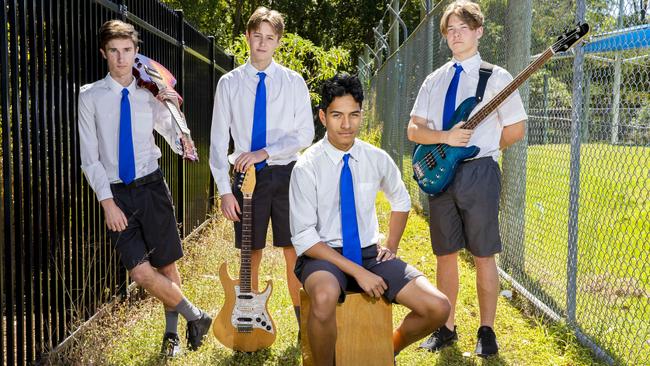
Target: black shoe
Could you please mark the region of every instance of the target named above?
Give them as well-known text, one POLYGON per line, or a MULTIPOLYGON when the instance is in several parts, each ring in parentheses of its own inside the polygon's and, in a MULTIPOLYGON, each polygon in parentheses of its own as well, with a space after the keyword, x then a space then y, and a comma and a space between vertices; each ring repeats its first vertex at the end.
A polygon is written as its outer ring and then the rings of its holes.
POLYGON ((188 346, 190 350, 194 351, 203 344, 203 337, 209 332, 210 326, 212 322, 212 318, 206 313, 202 311, 199 319, 192 321, 187 321, 187 330, 186 337, 188 342, 188 346))
POLYGON ((457 336, 456 326, 454 326, 454 330, 449 330, 445 325, 433 332, 429 338, 419 345, 418 349, 419 348, 425 349, 429 351, 434 352, 438 351, 443 348, 451 345, 458 340, 458 334, 457 336))
POLYGON ((179 336, 175 333, 168 332, 164 334, 160 354, 164 357, 175 357, 181 354, 181 345, 179 336))
POLYGON ((476 347, 475 352, 479 357, 488 357, 494 355, 498 353, 498 346, 495 333, 491 327, 487 326, 481 326, 478 330, 477 334, 477 338, 478 338, 476 347))

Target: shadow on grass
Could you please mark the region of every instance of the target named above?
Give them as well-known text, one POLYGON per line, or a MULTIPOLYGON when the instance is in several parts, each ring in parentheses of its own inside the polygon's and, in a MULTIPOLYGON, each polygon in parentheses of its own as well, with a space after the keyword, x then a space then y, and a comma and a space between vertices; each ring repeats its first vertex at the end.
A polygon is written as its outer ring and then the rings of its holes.
POLYGON ((454 345, 447 347, 440 351, 435 366, 447 366, 451 365, 458 366, 475 366, 479 365, 492 366, 500 365, 504 366, 509 364, 499 355, 492 356, 488 358, 481 358, 474 355, 466 358, 455 343, 454 345))
POLYGON ((292 345, 282 350, 271 351, 271 349, 265 349, 255 352, 242 352, 236 351, 224 356, 225 355, 220 354, 215 364, 221 366, 237 366, 242 365, 259 366, 272 364, 272 360, 276 360, 275 364, 285 366, 299 366, 301 358, 300 347, 297 345, 292 345))

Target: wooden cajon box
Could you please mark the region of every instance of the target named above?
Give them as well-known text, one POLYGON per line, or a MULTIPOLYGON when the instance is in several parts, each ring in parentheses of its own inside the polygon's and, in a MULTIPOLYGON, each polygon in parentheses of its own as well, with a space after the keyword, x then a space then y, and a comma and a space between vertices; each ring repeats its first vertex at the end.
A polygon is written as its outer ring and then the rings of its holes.
MULTIPOLYGON (((337 305, 336 313, 337 329, 336 354, 336 366, 345 366, 370 365, 377 366, 393 366, 392 321, 392 306, 385 298, 376 299, 360 293, 347 293, 344 303, 337 305)), ((300 292, 301 312, 301 347, 303 362, 303 366, 314 366, 308 337, 307 324, 310 308, 310 300, 307 293, 302 288, 300 292)))

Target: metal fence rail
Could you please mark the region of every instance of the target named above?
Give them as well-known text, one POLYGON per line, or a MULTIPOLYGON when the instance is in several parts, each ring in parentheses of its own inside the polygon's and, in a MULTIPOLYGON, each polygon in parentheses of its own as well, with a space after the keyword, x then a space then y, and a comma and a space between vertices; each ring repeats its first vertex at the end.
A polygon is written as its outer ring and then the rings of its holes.
MULTIPOLYGON (((502 154, 503 184, 500 218, 504 250, 498 261, 501 275, 554 319, 565 319, 581 342, 592 348, 599 357, 611 364, 650 365, 650 32, 648 3, 628 0, 592 0, 512 1, 479 0, 486 16, 485 31, 479 47, 483 60, 503 66, 515 75, 577 20, 589 21, 592 29, 587 43, 568 54, 556 55, 519 90, 529 115, 527 138, 502 154)), ((420 86, 427 75, 447 61, 451 55, 438 30, 441 15, 449 1, 439 1, 400 47, 388 53, 376 47, 360 60, 360 74, 365 78, 368 128, 382 129, 382 147, 389 152, 401 168, 414 203, 426 212, 426 198, 413 181, 410 162, 413 145, 405 136, 409 114, 420 86)))
POLYGON ((174 11, 155 0, 2 0, 0 43, 0 137, 0 230, 2 237, 0 260, 1 320, 0 363, 24 365, 38 360, 41 354, 55 347, 111 298, 124 292, 126 275, 109 244, 100 208, 80 169, 77 128, 77 97, 80 86, 101 78, 108 72, 98 50, 97 29, 108 19, 121 18, 135 25, 141 34, 140 51, 164 64, 178 79, 177 89, 185 98, 184 110, 201 158, 199 164, 184 164, 159 137, 156 141, 163 151, 161 166, 172 191, 182 234, 187 234, 204 221, 213 201, 214 190, 208 165, 210 117, 213 91, 220 76, 232 68, 233 59, 216 47, 212 37, 206 37, 183 20, 182 12, 174 11))

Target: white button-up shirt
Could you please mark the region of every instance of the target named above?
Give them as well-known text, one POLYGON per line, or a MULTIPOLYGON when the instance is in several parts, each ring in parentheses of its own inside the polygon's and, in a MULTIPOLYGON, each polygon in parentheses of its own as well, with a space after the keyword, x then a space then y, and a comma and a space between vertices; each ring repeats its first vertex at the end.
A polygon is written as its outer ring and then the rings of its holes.
MULTIPOLYGON (((445 97, 455 71, 453 64, 460 63, 463 69, 461 74, 457 91, 456 108, 466 99, 475 95, 479 79, 479 71, 482 60, 479 53, 461 62, 453 59, 435 71, 426 78, 421 87, 410 115, 420 117, 425 119, 429 128, 436 130, 442 130, 442 120, 445 97)), ((525 120, 527 116, 519 92, 516 91, 482 122, 475 129, 468 146, 475 145, 480 148, 480 152, 475 158, 490 156, 496 161, 500 153, 499 144, 503 127, 525 120)), ((488 80, 483 101, 475 107, 472 114, 474 114, 505 87, 514 78, 504 69, 495 65, 492 74, 488 80)))
MULTIPOLYGON (((118 164, 120 112, 123 87, 108 74, 105 78, 94 83, 81 86, 78 107, 78 121, 80 144, 81 167, 88 181, 99 201, 113 197, 109 184, 120 182, 118 164)), ((158 170, 158 160, 162 153, 155 143, 153 133, 154 129, 160 133, 177 153, 174 143, 176 135, 171 116, 164 104, 157 100, 150 91, 136 86, 135 78, 128 87, 131 113, 131 123, 136 173, 136 179, 158 170)))
MULTIPOLYGON (((210 158, 210 167, 220 195, 231 193, 229 173, 229 164, 233 164, 239 155, 245 152, 250 152, 256 91, 259 80, 258 70, 249 62, 222 76, 218 83, 214 103, 211 133, 210 158), (234 142, 234 153, 227 155, 230 134, 234 142)), ((264 149, 268 154, 267 165, 285 165, 297 159, 298 152, 312 143, 314 136, 314 122, 308 88, 303 78, 297 73, 272 61, 270 65, 263 71, 266 75, 265 81, 267 101, 266 106, 266 145, 264 149)))
POLYGON ((350 153, 349 164, 353 179, 356 213, 361 247, 379 244, 380 239, 375 204, 377 192, 381 189, 390 203, 392 211, 409 212, 411 204, 410 197, 401 178, 399 170, 394 162, 386 152, 357 138, 348 152, 337 150, 325 137, 305 151, 298 160, 292 172, 289 195, 290 204, 290 225, 292 236, 292 242, 299 256, 317 243, 323 242, 331 247, 342 247, 342 239, 339 186, 344 154, 350 153))

